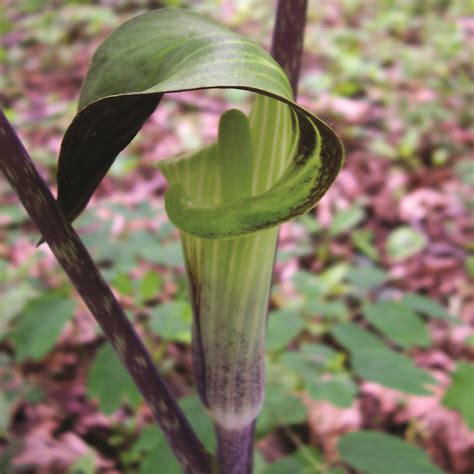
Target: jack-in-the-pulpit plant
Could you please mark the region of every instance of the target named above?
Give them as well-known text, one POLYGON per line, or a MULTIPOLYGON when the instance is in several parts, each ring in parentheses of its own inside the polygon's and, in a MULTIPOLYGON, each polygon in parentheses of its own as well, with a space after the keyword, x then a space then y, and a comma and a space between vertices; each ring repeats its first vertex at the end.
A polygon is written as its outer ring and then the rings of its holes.
POLYGON ((119 153, 134 137, 167 92, 215 88, 234 88, 255 92, 255 98, 249 117, 237 110, 228 110, 220 119, 217 142, 193 154, 161 161, 159 166, 170 184, 165 196, 165 205, 169 218, 180 230, 189 282, 193 311, 193 359, 198 391, 214 422, 220 448, 238 455, 246 449, 250 449, 253 424, 262 404, 264 391, 263 358, 267 307, 279 224, 313 208, 336 177, 344 158, 342 145, 330 127, 293 101, 291 86, 279 65, 258 45, 197 14, 179 10, 161 10, 144 14, 124 24, 108 37, 94 55, 81 94, 78 112, 67 131, 62 144, 58 172, 58 203, 69 220, 75 219, 82 210, 119 153))

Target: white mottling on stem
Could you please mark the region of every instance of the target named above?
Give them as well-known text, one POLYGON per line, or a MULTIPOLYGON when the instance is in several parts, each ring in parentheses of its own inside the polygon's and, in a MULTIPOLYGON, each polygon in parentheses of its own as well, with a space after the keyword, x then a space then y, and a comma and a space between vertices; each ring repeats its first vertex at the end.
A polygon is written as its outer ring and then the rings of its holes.
POLYGON ((118 335, 114 335, 112 339, 114 347, 115 347, 118 353, 120 358, 124 360, 127 348, 125 340, 122 336, 118 335))
POLYGON ((110 313, 112 310, 112 303, 109 297, 108 296, 104 296, 103 299, 103 303, 107 312, 110 313))
MULTIPOLYGON (((71 260, 78 264, 80 263, 74 245, 71 241, 66 241, 65 244, 66 247, 70 256, 71 260)), ((78 267, 80 266, 79 264, 78 267)))
POLYGON ((140 355, 136 355, 138 356, 135 356, 135 360, 138 368, 143 369, 147 367, 147 365, 146 361, 144 357, 140 355))
POLYGON ((168 409, 165 402, 163 400, 159 400, 158 405, 159 410, 163 413, 166 414, 168 410, 168 409))
POLYGON ((180 424, 177 418, 176 417, 172 417, 169 421, 170 421, 170 425, 172 430, 177 431, 179 430, 180 426, 180 424))

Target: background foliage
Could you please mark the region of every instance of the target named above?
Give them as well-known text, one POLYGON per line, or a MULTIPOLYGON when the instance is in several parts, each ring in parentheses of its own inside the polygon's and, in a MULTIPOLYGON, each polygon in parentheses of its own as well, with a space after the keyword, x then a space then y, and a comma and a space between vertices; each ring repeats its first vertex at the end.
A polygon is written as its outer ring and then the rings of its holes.
MULTIPOLYGON (((437 473, 471 473, 474 431, 474 331, 473 161, 472 60, 474 37, 474 9, 464 0, 393 1, 389 0, 311 0, 300 89, 301 103, 331 123, 346 144, 349 159, 337 182, 314 212, 282 228, 268 327, 267 356, 267 400, 257 426, 256 472, 261 473, 437 473)), ((2 178, 0 220, 0 472, 155 472, 154 465, 166 466, 166 473, 180 472, 131 381, 45 246, 35 249, 37 233, 2 178)), ((235 91, 183 94, 167 97, 139 136, 119 158, 76 227, 141 334, 204 443, 211 448, 215 442, 209 422, 194 393, 189 345, 191 317, 178 235, 164 214, 162 198, 165 183, 154 163, 159 158, 188 151, 212 140, 219 115, 231 105, 248 111, 251 96, 235 91)), ((117 0, 87 1, 9 0, 1 20, 2 104, 45 178, 54 188, 56 160, 62 135, 74 114, 78 91, 92 53, 103 37, 126 19, 161 5, 188 7, 212 16, 269 48, 274 11, 272 1, 137 1, 117 0)))

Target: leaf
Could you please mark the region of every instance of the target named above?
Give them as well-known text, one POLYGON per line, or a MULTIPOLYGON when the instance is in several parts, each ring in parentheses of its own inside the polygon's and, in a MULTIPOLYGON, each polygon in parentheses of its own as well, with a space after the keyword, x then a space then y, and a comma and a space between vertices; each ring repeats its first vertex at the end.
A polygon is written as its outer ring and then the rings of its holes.
MULTIPOLYGON (((221 238, 241 235, 275 225, 312 208, 320 199, 337 175, 344 158, 342 145, 329 127, 316 117, 293 102, 291 89, 285 74, 270 56, 260 47, 206 18, 188 11, 162 9, 141 15, 127 22, 108 37, 94 55, 81 94, 78 112, 67 131, 62 144, 58 168, 58 203, 71 221, 84 209, 92 194, 121 150, 127 146, 159 103, 164 93, 216 87, 241 89, 267 95, 270 102, 279 101, 289 107, 289 112, 281 127, 281 133, 289 126, 294 139, 288 151, 291 161, 280 180, 262 193, 235 201, 209 204, 194 201, 188 196, 189 191, 176 182, 170 186, 165 197, 166 208, 171 220, 184 232, 207 238, 221 238)), ((209 149, 215 154, 219 147, 209 149)))
POLYGON ((269 385, 266 389, 266 396, 263 408, 257 420, 257 424, 256 429, 257 437, 261 437, 269 433, 277 427, 284 425, 291 425, 301 423, 305 421, 307 416, 306 409, 300 399, 287 392, 286 389, 278 385, 269 385))
POLYGON ((75 461, 69 469, 68 468, 67 474, 95 474, 95 463, 94 458, 92 454, 85 454, 75 461))
POLYGON ((442 474, 440 469, 432 464, 425 453, 418 447, 403 441, 394 436, 378 432, 363 430, 357 432, 353 432, 342 436, 338 446, 342 459, 352 467, 365 474, 442 474))
POLYGON ((351 323, 344 323, 333 328, 332 332, 339 342, 348 349, 351 354, 351 364, 355 373, 361 377, 378 383, 387 387, 419 395, 426 395, 430 394, 425 385, 435 383, 430 374, 415 366, 411 359, 390 349, 379 339, 370 333, 351 323))
POLYGON ((474 162, 470 159, 465 159, 458 162, 454 168, 456 174, 459 180, 461 180, 465 184, 470 186, 474 186, 474 162))
POLYGON ((315 400, 326 400, 338 407, 345 408, 349 407, 353 404, 354 398, 357 392, 357 387, 349 375, 339 374, 341 375, 334 375, 309 379, 306 382, 306 389, 311 398, 315 400))
POLYGON ((161 285, 161 278, 158 273, 153 271, 148 271, 142 279, 139 286, 139 290, 141 299, 145 301, 158 296, 161 285))
POLYGON ((113 279, 113 286, 123 295, 132 295, 134 291, 134 288, 132 280, 126 273, 117 273, 113 279))
POLYGON ((457 365, 456 369, 453 374, 451 383, 442 401, 443 404, 449 408, 459 411, 462 415, 466 423, 470 430, 474 430, 474 403, 473 399, 474 393, 474 366, 466 362, 460 361, 457 365))
POLYGON ((141 403, 141 396, 128 373, 121 363, 117 355, 110 344, 107 343, 99 349, 89 370, 86 384, 88 397, 98 400, 100 410, 107 414, 112 413, 126 403, 132 408, 136 408, 141 403))
POLYGON ((137 442, 141 444, 136 449, 142 446, 147 446, 144 458, 139 469, 139 474, 153 474, 157 473, 157 468, 169 474, 182 474, 182 469, 175 458, 167 443, 166 439, 156 427, 150 427, 143 430, 140 437, 137 442))
POLYGON ((266 340, 266 350, 271 351, 276 351, 285 348, 291 340, 292 340, 303 330, 305 323, 295 311, 284 310, 270 312, 268 319, 267 335, 266 340))
POLYGON ((268 465, 262 472, 264 474, 311 474, 322 472, 322 466, 323 462, 321 454, 315 448, 301 447, 296 452, 291 454, 268 465))
POLYGON ((6 395, 2 391, 0 394, 0 436, 4 437, 8 432, 8 428, 10 421, 10 410, 15 402, 8 400, 6 395))
POLYGON ((402 299, 402 303, 406 306, 417 312, 423 313, 427 316, 434 318, 445 319, 453 319, 453 317, 436 301, 430 298, 417 294, 404 294, 402 299))
POLYGON ((179 241, 175 241, 170 243, 161 244, 157 241, 152 245, 142 247, 136 250, 139 256, 148 262, 162 265, 168 267, 180 268, 184 267, 183 254, 181 245, 179 241))
POLYGON ((315 377, 317 373, 317 371, 321 366, 311 360, 307 355, 300 352, 292 351, 288 351, 279 356, 279 362, 299 376, 304 378, 311 379, 315 377))
POLYGON ((379 257, 379 253, 377 249, 373 244, 373 233, 369 230, 363 229, 354 230, 351 234, 351 238, 353 243, 355 247, 372 260, 377 260, 379 257))
POLYGON ((328 366, 332 361, 338 357, 341 353, 325 345, 319 344, 303 344, 300 348, 300 352, 303 354, 315 364, 321 366, 328 366))
POLYGON ((316 299, 309 299, 303 303, 301 309, 303 313, 308 313, 313 316, 316 315, 326 319, 335 320, 345 320, 348 313, 348 309, 345 303, 341 300, 327 301, 316 299))
POLYGON ((364 293, 373 289, 381 285, 389 279, 389 275, 384 271, 379 268, 371 266, 359 266, 361 267, 351 268, 347 274, 347 278, 352 285, 361 292, 364 293))
POLYGON ((190 343, 191 339, 191 331, 192 313, 191 306, 186 302, 177 301, 162 304, 154 308, 150 315, 150 326, 152 330, 160 335, 163 339, 177 342, 190 343))
POLYGON ((415 255, 425 248, 427 244, 426 236, 420 232, 408 226, 402 226, 391 232, 386 242, 386 250, 389 257, 395 261, 400 261, 415 255))
POLYGON ((322 283, 326 286, 325 293, 330 294, 334 293, 337 288, 338 288, 350 269, 350 266, 346 263, 339 263, 332 266, 320 273, 319 277, 322 283))
POLYGON ((356 226, 364 219, 365 215, 364 209, 358 205, 355 205, 349 208, 338 212, 334 217, 332 221, 330 226, 329 231, 330 236, 335 237, 350 230, 351 229, 356 226))
POLYGON ((373 304, 367 304, 363 309, 363 313, 367 320, 379 330, 387 337, 406 350, 415 347, 428 347, 431 342, 426 325, 415 313, 400 302, 391 300, 382 300, 373 304))
POLYGON ((306 296, 311 296, 311 297, 324 295, 327 289, 323 283, 318 276, 305 270, 299 271, 293 275, 292 280, 296 290, 306 296))
MULTIPOLYGON (((11 322, 30 300, 36 296, 37 292, 31 284, 27 282, 21 282, 10 288, 2 288, 2 300, 0 304, 0 339, 2 339, 4 334, 6 334, 11 322)), ((0 270, 0 276, 2 273, 0 270)))
POLYGON ((342 354, 326 346, 315 344, 303 344, 298 352, 286 352, 279 357, 279 382, 285 379, 285 369, 288 369, 288 373, 296 376, 296 381, 289 385, 298 388, 303 387, 314 400, 327 400, 337 406, 343 407, 347 407, 351 405, 356 391, 356 386, 349 376, 345 373, 340 373, 343 369, 340 362, 342 354), (337 372, 332 374, 328 371, 337 372))
POLYGON ((15 345, 15 352, 18 360, 23 360, 27 359, 40 360, 53 348, 66 322, 72 318, 75 307, 75 301, 58 294, 51 293, 47 294, 28 303, 23 312, 18 316, 13 330, 10 336, 15 345))
POLYGON ((474 279, 474 255, 470 255, 466 257, 464 265, 465 267, 466 272, 469 278, 474 279))

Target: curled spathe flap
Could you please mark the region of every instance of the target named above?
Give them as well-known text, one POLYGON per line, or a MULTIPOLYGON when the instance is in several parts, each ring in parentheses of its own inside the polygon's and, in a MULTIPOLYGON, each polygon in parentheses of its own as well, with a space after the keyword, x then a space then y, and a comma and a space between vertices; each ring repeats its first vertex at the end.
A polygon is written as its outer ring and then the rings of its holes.
POLYGON ((283 71, 267 53, 257 45, 207 18, 187 11, 166 9, 144 14, 124 24, 108 37, 94 55, 80 98, 80 109, 67 131, 61 147, 58 170, 58 203, 71 221, 80 214, 117 156, 131 141, 158 105, 164 93, 209 88, 234 88, 248 90, 287 104, 293 110, 294 132, 298 138, 298 145, 282 178, 270 189, 261 194, 240 200, 213 205, 193 202, 179 184, 172 185, 166 196, 166 206, 171 220, 184 232, 205 238, 229 238, 273 226, 307 211, 315 205, 335 178, 344 160, 343 148, 333 131, 322 121, 293 102, 290 85, 283 71))

